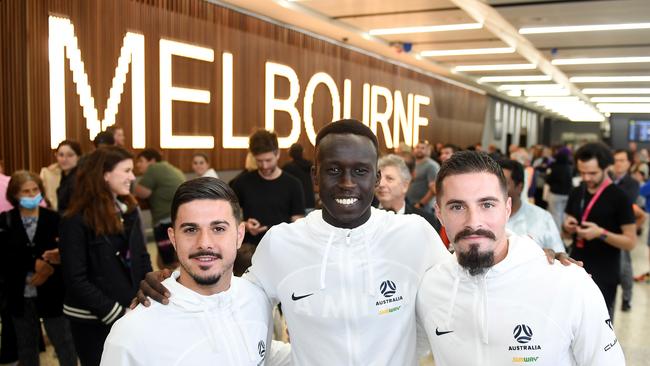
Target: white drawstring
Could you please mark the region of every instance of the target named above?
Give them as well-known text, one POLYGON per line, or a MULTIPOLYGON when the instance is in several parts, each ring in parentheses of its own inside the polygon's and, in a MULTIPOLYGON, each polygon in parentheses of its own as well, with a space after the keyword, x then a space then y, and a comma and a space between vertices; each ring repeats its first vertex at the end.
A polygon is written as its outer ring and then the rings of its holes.
POLYGON ((332 245, 332 241, 334 236, 334 232, 331 232, 325 248, 325 251, 322 260, 321 264, 320 279, 320 290, 324 290, 326 287, 326 279, 325 281, 326 270, 329 254, 332 245))
POLYGON ((486 279, 487 273, 481 280, 481 291, 483 310, 482 326, 481 327, 482 335, 482 339, 484 344, 488 344, 488 307, 487 286, 486 279))
POLYGON ((455 306, 455 302, 457 298, 457 295, 459 286, 460 278, 459 273, 456 273, 452 290, 452 294, 451 299, 447 313, 446 319, 447 319, 446 329, 451 329, 451 325, 453 312, 455 306))

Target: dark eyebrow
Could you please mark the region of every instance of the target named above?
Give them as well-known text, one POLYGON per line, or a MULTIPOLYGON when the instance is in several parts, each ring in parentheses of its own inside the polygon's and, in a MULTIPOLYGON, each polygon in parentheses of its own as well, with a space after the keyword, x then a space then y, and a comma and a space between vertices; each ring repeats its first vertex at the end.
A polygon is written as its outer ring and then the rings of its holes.
MULTIPOLYGON (((216 220, 211 222, 210 221, 210 226, 214 226, 222 224, 228 226, 230 225, 228 221, 224 220, 216 220)), ((180 228, 187 227, 195 228, 200 226, 200 225, 196 223, 189 222, 187 223, 181 223, 179 226, 180 228)))
POLYGON ((499 199, 497 197, 489 196, 490 197, 485 197, 478 200, 480 202, 494 201, 498 201, 499 199))
POLYGON ((464 204, 465 202, 466 201, 455 199, 453 199, 448 201, 444 204, 446 205, 457 204, 464 204))

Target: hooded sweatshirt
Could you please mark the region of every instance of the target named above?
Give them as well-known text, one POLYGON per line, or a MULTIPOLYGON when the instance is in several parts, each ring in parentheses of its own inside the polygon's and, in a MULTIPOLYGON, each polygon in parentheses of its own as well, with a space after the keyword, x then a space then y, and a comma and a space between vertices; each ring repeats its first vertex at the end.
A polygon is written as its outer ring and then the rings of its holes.
POLYGON ((321 210, 314 211, 305 218, 291 224, 282 224, 272 227, 263 238, 252 259, 252 265, 245 277, 261 286, 273 302, 281 302, 291 339, 293 365, 306 366, 324 365, 328 366, 385 365, 405 366, 417 364, 415 308, 416 291, 424 273, 428 268, 450 256, 434 229, 418 215, 400 215, 373 208, 369 220, 357 228, 345 229, 332 226, 323 220, 321 210))
POLYGON ((532 239, 508 232, 508 252, 506 258, 481 275, 472 276, 459 265, 455 257, 427 272, 420 287, 417 302, 418 317, 425 327, 437 366, 458 365, 533 365, 562 366, 567 365, 616 366, 625 364, 622 350, 615 335, 602 294, 587 273, 578 266, 549 265, 543 251, 532 239))
POLYGON ((169 305, 163 305, 153 301, 148 308, 141 306, 128 313, 114 324, 104 346, 101 364, 106 366, 127 365, 234 365, 265 365, 278 365, 284 362, 273 363, 269 358, 288 361, 290 348, 278 347, 284 345, 274 341, 273 350, 269 350, 270 335, 272 331, 271 308, 267 298, 261 290, 254 285, 237 277, 232 277, 230 289, 207 297, 182 286, 177 280, 179 272, 175 273, 162 283, 171 293, 169 305))

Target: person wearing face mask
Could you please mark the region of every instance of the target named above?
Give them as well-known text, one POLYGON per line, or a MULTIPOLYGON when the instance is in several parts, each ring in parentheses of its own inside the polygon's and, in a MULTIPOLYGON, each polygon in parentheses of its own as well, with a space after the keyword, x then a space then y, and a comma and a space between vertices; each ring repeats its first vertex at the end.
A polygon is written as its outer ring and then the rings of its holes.
POLYGON ((59 263, 48 259, 47 254, 57 250, 59 215, 51 210, 41 207, 43 187, 42 180, 35 174, 24 170, 15 172, 12 176, 7 189, 6 198, 15 207, 11 210, 0 214, 0 234, 3 250, 0 262, 0 270, 5 281, 4 291, 7 299, 7 307, 12 319, 17 339, 18 357, 21 365, 30 366, 39 364, 40 319, 42 318, 47 334, 55 348, 60 365, 74 366, 78 362, 68 320, 62 314, 64 286, 59 263))
POLYGON ((112 324, 124 314, 129 303, 137 291, 138 284, 151 269, 150 257, 147 252, 140 213, 135 199, 130 193, 130 187, 135 178, 133 172, 133 156, 123 148, 115 146, 100 147, 89 155, 78 173, 77 186, 71 200, 71 204, 60 225, 60 247, 63 272, 66 289, 63 311, 70 320, 72 334, 82 366, 99 365, 104 342, 112 324))

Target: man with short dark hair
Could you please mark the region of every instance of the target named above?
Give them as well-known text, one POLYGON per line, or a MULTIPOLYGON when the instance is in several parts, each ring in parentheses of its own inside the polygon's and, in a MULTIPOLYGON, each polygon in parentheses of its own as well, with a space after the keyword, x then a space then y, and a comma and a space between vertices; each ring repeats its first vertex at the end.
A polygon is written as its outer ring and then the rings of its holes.
POLYGON ((117 321, 113 326, 105 344, 101 364, 106 366, 191 365, 242 365, 279 364, 278 358, 288 359, 289 349, 277 342, 271 347, 272 322, 270 317, 271 305, 261 289, 247 281, 233 276, 233 265, 237 251, 242 243, 245 231, 236 195, 223 181, 210 177, 202 177, 181 184, 174 196, 171 205, 172 226, 168 230, 169 237, 178 254, 180 267, 163 283, 171 293, 170 304, 166 306, 156 303, 149 309, 138 307, 117 321), (173 342, 168 341, 170 336, 174 338, 173 342))
POLYGON ((602 295, 587 273, 578 266, 549 265, 543 251, 532 239, 506 230, 506 223, 511 212, 511 200, 508 196, 507 181, 500 166, 484 152, 462 151, 454 154, 442 167, 436 182, 436 212, 455 249, 455 256, 427 271, 420 286, 417 299, 417 314, 427 333, 437 366, 460 365, 500 365, 525 363, 548 366, 608 366, 625 364, 623 353, 614 333, 602 295))
POLYGON ((581 147, 575 154, 576 166, 583 182, 570 193, 565 211, 566 215, 562 228, 574 239, 571 257, 584 262, 585 270, 590 273, 603 294, 610 314, 613 319, 617 286, 620 280, 620 250, 632 250, 636 243, 636 227, 632 206, 624 192, 611 182, 605 170, 612 164, 612 154, 608 147, 600 143, 588 143, 581 147))
POLYGON ((429 157, 431 148, 428 141, 422 140, 416 145, 413 153, 416 164, 414 178, 411 183, 407 195, 408 200, 413 203, 416 208, 420 208, 433 213, 432 205, 435 197, 435 182, 436 176, 440 168, 439 164, 429 157))
MULTIPOLYGON (((632 205, 636 203, 640 190, 640 185, 638 181, 630 176, 629 172, 634 159, 632 151, 621 149, 614 151, 614 162, 611 173, 613 181, 625 194, 632 205)), ((622 296, 622 302, 621 307, 622 311, 629 311, 631 308, 631 302, 633 290, 633 271, 630 250, 623 250, 621 253, 621 287, 623 291, 622 296)))
POLYGON ((179 186, 185 181, 185 176, 180 170, 162 159, 160 152, 152 148, 146 148, 137 155, 135 164, 137 169, 142 176, 136 183, 134 193, 139 199, 146 199, 150 207, 152 218, 153 232, 158 251, 157 263, 160 268, 174 269, 178 265, 174 249, 168 236, 168 230, 171 226, 171 215, 170 208, 174 193, 179 186))
POLYGON ((512 202, 512 211, 507 223, 506 228, 520 235, 531 237, 539 246, 545 250, 551 250, 555 253, 562 253, 566 255, 563 241, 556 225, 552 217, 549 212, 520 198, 524 183, 524 168, 520 163, 514 160, 507 160, 503 159, 498 161, 505 175, 508 186, 508 195, 512 202))
POLYGON ((439 158, 441 163, 443 163, 451 157, 455 152, 460 151, 459 147, 453 144, 446 144, 441 148, 439 158))

